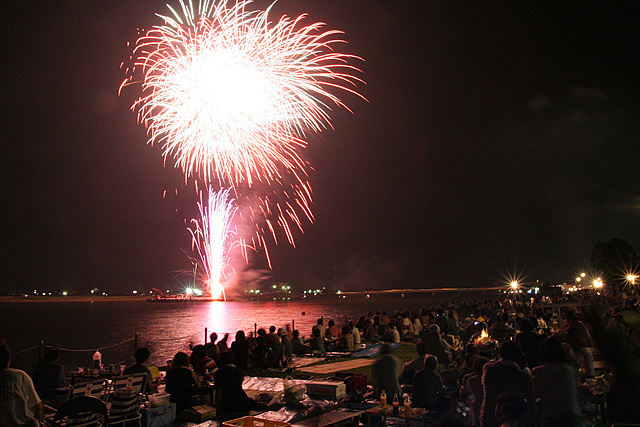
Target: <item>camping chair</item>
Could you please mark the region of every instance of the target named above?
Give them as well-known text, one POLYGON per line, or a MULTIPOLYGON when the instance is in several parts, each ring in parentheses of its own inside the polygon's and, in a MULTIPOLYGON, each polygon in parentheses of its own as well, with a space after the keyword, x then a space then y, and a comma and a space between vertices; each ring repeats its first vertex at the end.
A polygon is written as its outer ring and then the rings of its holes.
POLYGON ((108 418, 109 425, 124 424, 130 421, 137 420, 139 426, 141 426, 141 415, 140 410, 141 402, 147 382, 147 373, 135 373, 137 374, 124 375, 116 378, 112 381, 108 395, 108 403, 110 403, 108 418))
POLYGON ((82 381, 71 385, 67 399, 68 401, 84 396, 89 396, 97 398, 105 401, 105 379, 92 379, 94 380, 82 381))
POLYGON ((64 403, 54 416, 52 424, 54 426, 82 427, 81 426, 103 427, 107 426, 107 406, 103 401, 95 397, 89 396, 82 396, 70 400, 64 403))

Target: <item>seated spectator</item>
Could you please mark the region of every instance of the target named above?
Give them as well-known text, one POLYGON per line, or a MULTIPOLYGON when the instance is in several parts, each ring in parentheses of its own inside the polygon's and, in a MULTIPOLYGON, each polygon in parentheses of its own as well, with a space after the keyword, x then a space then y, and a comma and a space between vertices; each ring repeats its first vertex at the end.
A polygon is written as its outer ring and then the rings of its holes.
POLYGON ((586 378, 595 378, 595 371, 593 363, 593 356, 591 352, 584 344, 584 339, 577 327, 570 326, 567 331, 566 339, 570 354, 574 364, 578 367, 581 377, 586 378))
POLYGON ((45 356, 36 371, 34 377, 35 388, 40 397, 44 400, 49 400, 53 398, 54 390, 65 385, 65 369, 63 365, 59 363, 59 352, 52 348, 45 356))
POLYGON ((244 331, 240 330, 236 332, 235 341, 231 345, 231 350, 234 355, 235 365, 243 370, 248 368, 248 362, 250 354, 250 348, 248 343, 246 339, 244 331))
POLYGON ((147 385, 145 389, 146 393, 152 393, 156 390, 156 386, 153 380, 151 372, 146 364, 146 363, 150 356, 150 351, 145 347, 141 347, 135 350, 134 356, 136 363, 125 369, 124 374, 126 375, 140 373, 145 373, 147 376, 147 385))
POLYGON ((313 338, 310 340, 309 345, 310 350, 313 354, 318 353, 323 356, 326 352, 325 341, 321 336, 319 329, 313 329, 313 338))
POLYGON ((541 335, 534 331, 534 324, 527 318, 521 320, 519 325, 520 331, 515 337, 515 341, 519 343, 523 348, 523 352, 527 362, 527 366, 532 369, 539 365, 538 359, 539 345, 541 339, 541 335))
POLYGON ((205 349, 203 345, 196 345, 193 350, 190 360, 191 365, 194 371, 198 376, 208 378, 212 377, 214 372, 217 370, 217 366, 214 360, 206 355, 205 349))
POLYGON ((249 410, 250 402, 249 398, 242 388, 244 376, 243 371, 234 364, 234 356, 232 351, 228 350, 222 352, 220 356, 221 367, 214 373, 214 382, 216 415, 221 415, 235 413, 245 412, 249 410))
POLYGON ((264 336, 260 335, 256 339, 256 345, 252 352, 253 356, 252 361, 254 366, 258 369, 268 369, 268 359, 270 358, 271 350, 267 347, 264 336))
POLYGON ((464 403, 466 403, 470 409, 470 418, 474 427, 480 427, 480 416, 483 399, 483 395, 482 378, 484 365, 488 362, 488 359, 481 357, 475 357, 473 360, 473 372, 465 376, 463 380, 463 384, 460 391, 460 396, 464 403))
POLYGON ((193 369, 189 364, 189 358, 185 352, 178 352, 174 357, 172 363, 172 368, 167 372, 166 379, 166 392, 170 394, 170 401, 176 403, 178 412, 179 412, 191 406, 191 399, 195 394, 199 386, 199 382, 193 369))
POLYGON ((425 343, 419 340, 415 347, 417 353, 417 357, 412 360, 412 361, 405 363, 400 379, 400 384, 412 384, 412 379, 415 373, 420 370, 424 369, 424 362, 427 351, 425 343))
POLYGON ((18 426, 39 427, 43 414, 43 408, 41 400, 35 390, 32 380, 24 371, 10 368, 11 353, 9 347, 3 339, 0 339, 0 426, 18 426))
POLYGON ((542 344, 542 364, 533 369, 533 378, 535 394, 538 401, 538 409, 544 420, 544 426, 562 426, 573 427, 582 426, 581 413, 578 401, 579 394, 577 376, 574 368, 568 364, 565 355, 562 345, 557 339, 552 337, 545 340, 542 344))
POLYGON ((328 325, 328 329, 326 330, 325 337, 326 339, 335 340, 339 339, 342 335, 339 329, 335 324, 335 321, 331 320, 329 320, 328 325))
POLYGON ((425 368, 416 372, 413 377, 412 398, 412 405, 430 410, 437 410, 441 408, 443 400, 443 393, 444 389, 442 379, 436 372, 438 361, 435 356, 427 355, 424 362, 425 368))
POLYGON ((522 358, 523 354, 521 346, 514 341, 505 341, 500 347, 498 360, 484 365, 482 382, 483 386, 483 400, 480 419, 482 427, 497 427, 501 424, 496 417, 496 408, 499 394, 508 393, 516 394, 520 396, 528 402, 529 408, 527 414, 533 414, 533 382, 530 375, 521 369, 516 362, 522 358))
POLYGON ((289 337, 285 328, 279 328, 278 333, 280 339, 280 343, 283 348, 284 353, 283 356, 283 363, 287 365, 291 358, 293 353, 293 349, 291 340, 289 337))
POLYGON ((371 373, 375 384, 374 391, 375 395, 378 399, 383 389, 385 392, 390 403, 392 398, 397 393, 400 398, 401 392, 399 381, 399 377, 401 370, 400 363, 397 358, 392 355, 390 347, 386 344, 381 348, 381 356, 372 364, 371 373))
POLYGON ((305 354, 309 352, 309 348, 303 341, 300 337, 299 335, 299 331, 294 329, 293 333, 293 337, 291 341, 292 345, 292 350, 294 354, 305 354))
POLYGON ((353 336, 348 326, 344 326, 342 329, 342 336, 340 339, 338 346, 339 351, 354 351, 354 345, 353 336))

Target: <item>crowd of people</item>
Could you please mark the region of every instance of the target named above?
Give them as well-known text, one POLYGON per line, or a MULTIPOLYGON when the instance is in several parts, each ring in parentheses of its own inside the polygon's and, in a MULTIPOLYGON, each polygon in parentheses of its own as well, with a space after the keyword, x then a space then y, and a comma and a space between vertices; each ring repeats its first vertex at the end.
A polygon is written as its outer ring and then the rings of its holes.
MULTIPOLYGON (((444 414, 469 413, 465 418, 447 416, 440 421, 441 425, 470 425, 478 427, 519 426, 580 426, 602 387, 608 387, 605 417, 611 422, 640 422, 635 405, 640 399, 640 348, 622 314, 623 309, 637 309, 639 299, 633 294, 622 298, 618 295, 600 295, 598 300, 619 304, 605 311, 591 300, 555 301, 575 304, 579 309, 560 310, 549 304, 534 304, 533 300, 505 299, 466 301, 413 311, 368 313, 339 325, 333 320, 318 319, 306 338, 288 326, 259 329, 255 335, 238 331, 230 344, 228 333, 219 339, 216 333, 211 334, 209 342, 190 346, 190 351, 178 351, 167 366, 166 391, 181 410, 202 403, 203 386, 214 388, 217 414, 234 414, 249 410, 253 403, 242 388, 245 373, 254 370, 287 369, 295 355, 319 355, 356 352, 364 342, 386 343, 371 370, 374 386, 367 398, 379 399, 381 394, 401 400, 411 398, 412 405, 444 414), (414 344, 417 356, 403 365, 393 356, 390 345, 401 342, 414 344), (598 349, 610 368, 608 381, 597 381, 592 349, 598 349)), ((58 363, 59 355, 54 349, 45 356, 32 379, 22 371, 9 368, 10 354, 8 346, 3 340, 0 344, 0 425, 37 425, 42 416, 42 402, 51 398, 53 389, 65 384, 64 367, 58 363)), ((144 372, 148 375, 147 392, 152 393, 158 386, 147 364, 150 354, 146 347, 135 351, 135 363, 124 370, 125 374, 144 372)))

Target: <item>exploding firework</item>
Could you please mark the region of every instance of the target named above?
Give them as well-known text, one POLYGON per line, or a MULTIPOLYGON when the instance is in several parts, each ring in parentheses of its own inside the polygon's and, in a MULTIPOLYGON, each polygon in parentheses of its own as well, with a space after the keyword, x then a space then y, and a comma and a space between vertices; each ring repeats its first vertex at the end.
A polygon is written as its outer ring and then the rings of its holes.
POLYGON ((204 270, 206 289, 207 294, 215 299, 225 298, 224 289, 221 283, 229 257, 229 252, 233 246, 237 244, 237 240, 234 240, 234 233, 232 229, 232 221, 237 209, 234 205, 234 200, 230 198, 229 189, 216 191, 209 187, 207 203, 205 203, 203 194, 201 193, 199 205, 200 218, 191 220, 193 228, 189 228, 192 238, 192 247, 196 252, 204 270))
POLYGON ((306 145, 303 138, 307 132, 318 132, 331 126, 329 112, 332 105, 348 108, 331 90, 338 89, 360 96, 355 89, 360 79, 354 76, 360 70, 347 62, 360 58, 333 50, 335 45, 344 41, 337 30, 323 31, 324 23, 303 26, 304 14, 293 20, 284 16, 275 24, 269 20, 268 11, 247 11, 251 0, 219 1, 201 0, 197 9, 181 0, 181 12, 169 7, 171 13, 167 16, 159 15, 166 23, 148 31, 137 42, 134 52, 134 66, 129 77, 122 85, 137 81, 134 70, 141 69, 143 94, 131 107, 138 112, 138 119, 148 127, 149 143, 161 144, 165 158, 172 158, 187 176, 200 176, 207 184, 217 180, 221 186, 251 185, 256 181, 269 183, 282 178, 283 167, 297 175, 305 175, 305 163, 297 152, 306 145))

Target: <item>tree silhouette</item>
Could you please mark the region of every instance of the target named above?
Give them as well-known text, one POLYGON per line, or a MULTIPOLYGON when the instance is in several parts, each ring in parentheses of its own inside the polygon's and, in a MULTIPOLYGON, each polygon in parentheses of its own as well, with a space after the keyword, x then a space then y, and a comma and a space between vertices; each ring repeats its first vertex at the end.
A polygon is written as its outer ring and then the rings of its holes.
POLYGON ((598 271, 602 272, 603 276, 609 280, 614 280, 618 275, 622 280, 622 272, 630 267, 634 258, 636 257, 636 253, 631 244, 624 240, 616 238, 613 238, 605 242, 597 241, 591 255, 590 262, 593 268, 598 271))

